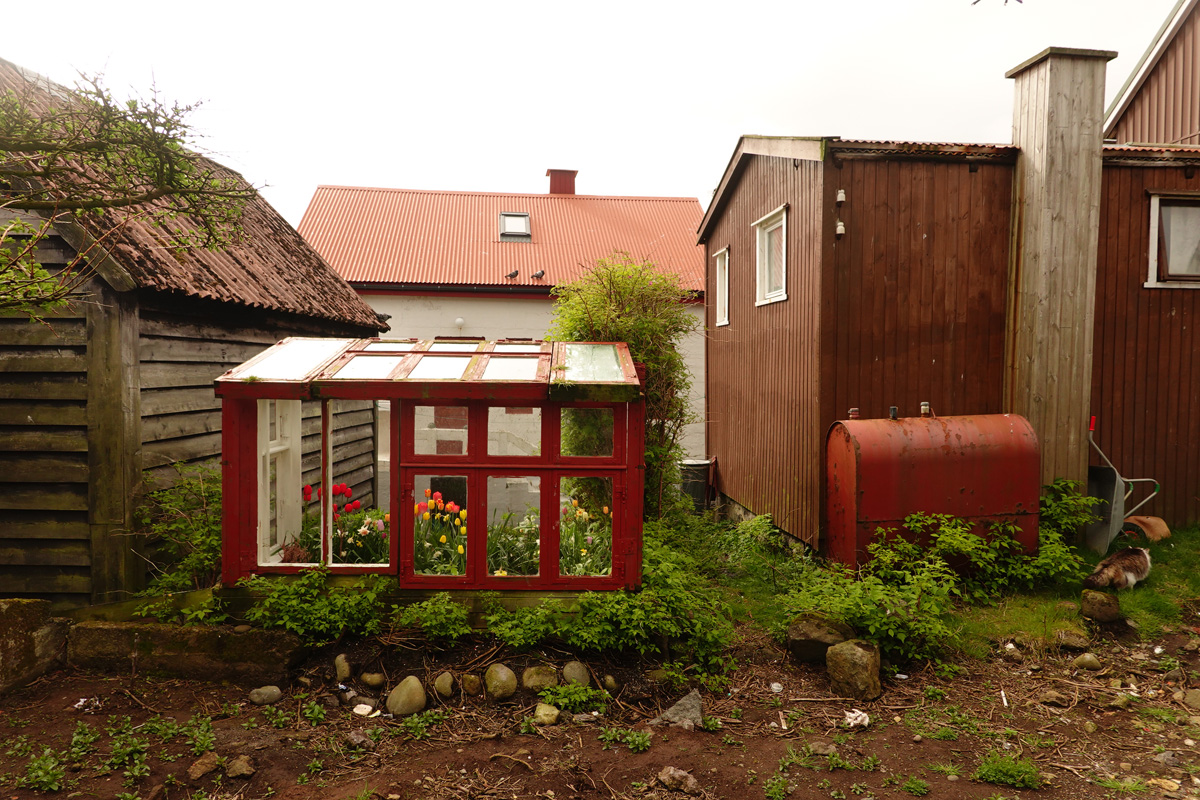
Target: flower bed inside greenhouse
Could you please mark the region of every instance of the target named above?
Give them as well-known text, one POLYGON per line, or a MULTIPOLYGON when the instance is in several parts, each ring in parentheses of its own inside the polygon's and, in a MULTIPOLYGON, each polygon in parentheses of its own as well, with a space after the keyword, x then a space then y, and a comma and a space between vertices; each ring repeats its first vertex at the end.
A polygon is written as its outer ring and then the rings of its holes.
POLYGON ((640 583, 644 407, 638 374, 624 343, 551 343, 532 341, 329 339, 288 338, 218 379, 216 392, 223 400, 223 581, 227 586, 251 574, 286 573, 321 565, 341 574, 395 574, 402 588, 525 589, 591 589, 633 587, 640 583))

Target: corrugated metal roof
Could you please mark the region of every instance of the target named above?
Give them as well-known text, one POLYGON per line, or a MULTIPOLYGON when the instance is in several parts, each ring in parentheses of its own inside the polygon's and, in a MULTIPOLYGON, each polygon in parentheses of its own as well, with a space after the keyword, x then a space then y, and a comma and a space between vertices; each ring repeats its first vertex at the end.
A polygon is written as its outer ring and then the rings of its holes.
MULTIPOLYGON (((197 223, 184 215, 161 225, 152 224, 135 212, 110 211, 102 217, 83 215, 73 218, 91 237, 99 241, 119 267, 127 273, 135 288, 181 293, 188 296, 345 323, 373 331, 385 329, 374 312, 259 194, 245 204, 242 222, 244 236, 238 244, 219 250, 173 248, 170 233, 197 230, 197 223)), ((44 99, 68 90, 0 58, 0 93, 32 91, 44 99)), ((207 160, 216 175, 232 176, 248 187, 239 174, 207 160)))
POLYGON ((299 225, 300 234, 352 284, 373 284, 493 287, 547 288, 573 280, 598 259, 620 250, 679 275, 684 288, 698 292, 704 289, 704 255, 691 236, 702 215, 696 198, 614 197, 559 194, 510 194, 319 186, 299 225), (500 240, 499 219, 500 212, 529 213, 531 229, 529 240, 500 240), (544 278, 531 277, 544 269, 544 278))
POLYGON ((831 150, 878 150, 929 153, 952 155, 972 154, 1004 156, 1014 153, 1018 149, 1012 144, 1002 144, 949 142, 928 142, 901 140, 883 140, 831 138, 828 143, 831 150))

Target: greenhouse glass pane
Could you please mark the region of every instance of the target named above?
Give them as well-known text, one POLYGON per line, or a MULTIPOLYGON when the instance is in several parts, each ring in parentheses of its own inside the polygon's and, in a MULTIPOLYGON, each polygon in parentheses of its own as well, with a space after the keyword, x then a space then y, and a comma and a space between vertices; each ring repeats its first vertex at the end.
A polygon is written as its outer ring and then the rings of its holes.
POLYGON ((248 369, 235 374, 235 378, 239 380, 250 378, 261 380, 300 380, 331 358, 345 350, 353 340, 345 339, 298 339, 276 346, 268 357, 248 369))
POLYGON ((470 342, 464 343, 454 343, 436 343, 430 346, 428 352, 475 352, 478 348, 478 344, 470 342))
POLYGON ((531 381, 536 379, 539 359, 535 358, 490 358, 483 374, 483 380, 492 381, 531 381))
POLYGON ((368 351, 401 352, 407 352, 412 350, 415 346, 415 342, 400 342, 382 341, 368 344, 364 349, 368 351))
POLYGON ((471 361, 471 357, 437 356, 424 356, 409 374, 407 380, 459 380, 471 361))
POLYGON ((498 353, 519 353, 544 352, 544 347, 543 343, 531 342, 523 344, 498 344, 494 345, 493 352, 498 353))
POLYGON ((400 364, 405 356, 355 356, 332 377, 338 380, 355 380, 384 379, 400 364))
POLYGON ((565 379, 572 382, 617 382, 623 380, 624 375, 619 362, 615 345, 607 344, 567 344, 565 348, 566 372, 565 379))

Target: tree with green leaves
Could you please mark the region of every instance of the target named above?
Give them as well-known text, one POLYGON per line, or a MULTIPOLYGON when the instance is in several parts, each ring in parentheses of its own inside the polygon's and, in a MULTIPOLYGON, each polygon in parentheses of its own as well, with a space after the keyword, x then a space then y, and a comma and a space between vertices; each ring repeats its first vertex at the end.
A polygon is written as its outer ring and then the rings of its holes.
POLYGON ((87 259, 91 248, 100 248, 123 226, 137 219, 160 227, 164 247, 225 247, 241 235, 240 219, 246 202, 257 192, 237 175, 205 157, 198 149, 188 118, 197 106, 168 103, 153 91, 149 97, 119 101, 105 88, 100 78, 82 78, 72 90, 0 61, 0 311, 17 311, 36 317, 66 303, 88 278, 87 259), (46 269, 38 259, 37 249, 64 224, 82 227, 88 243, 60 272, 46 269))
POLYGON ((685 425, 692 421, 688 404, 691 377, 680 349, 684 337, 695 330, 697 322, 684 305, 691 298, 675 273, 662 270, 648 260, 637 261, 627 253, 617 252, 596 262, 578 280, 555 288, 554 319, 547 338, 562 341, 626 341, 634 361, 645 365, 646 438, 645 516, 660 517, 679 503, 679 466, 683 453, 680 439, 685 425))

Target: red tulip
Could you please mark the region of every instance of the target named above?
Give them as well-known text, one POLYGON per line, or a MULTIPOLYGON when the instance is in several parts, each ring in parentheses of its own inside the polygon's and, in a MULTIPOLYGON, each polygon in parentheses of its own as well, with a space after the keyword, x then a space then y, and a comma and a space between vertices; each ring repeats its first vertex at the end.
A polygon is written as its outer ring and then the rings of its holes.
POLYGON ((352 497, 352 488, 344 485, 344 490, 343 492, 344 496, 348 498, 352 497))
POLYGON ((435 492, 432 494, 432 498, 435 502, 443 500, 442 492, 435 492))

